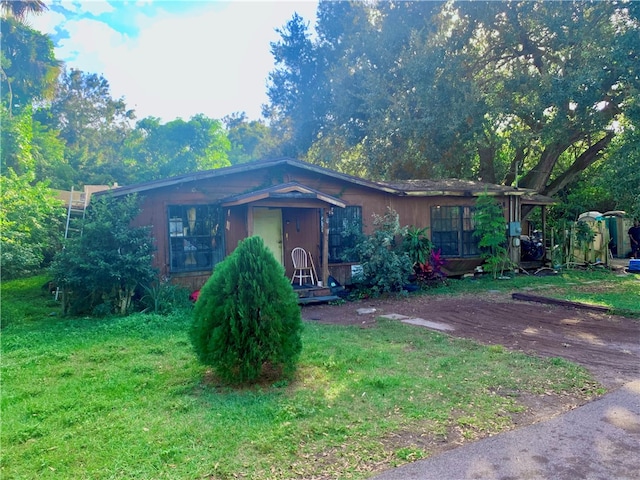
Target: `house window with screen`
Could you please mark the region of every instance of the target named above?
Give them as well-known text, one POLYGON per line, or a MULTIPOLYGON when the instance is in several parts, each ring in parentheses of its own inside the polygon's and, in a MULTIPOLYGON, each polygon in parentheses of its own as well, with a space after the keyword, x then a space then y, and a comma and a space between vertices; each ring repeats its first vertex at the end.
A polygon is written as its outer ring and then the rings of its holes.
POLYGON ((170 271, 175 273, 202 270, 210 270, 218 263, 224 259, 225 250, 224 241, 224 221, 222 209, 216 206, 208 205, 168 206, 169 232, 170 271))
POLYGON ((443 256, 456 257, 470 257, 479 255, 478 241, 473 235, 475 228, 473 217, 474 208, 467 206, 438 206, 436 207, 431 207, 431 239, 436 249, 440 249, 443 256))
POLYGON ((347 256, 349 249, 353 248, 357 239, 362 232, 362 208, 359 206, 348 206, 344 208, 333 208, 332 213, 329 217, 329 230, 328 234, 329 254, 329 263, 351 262, 356 260, 347 256))

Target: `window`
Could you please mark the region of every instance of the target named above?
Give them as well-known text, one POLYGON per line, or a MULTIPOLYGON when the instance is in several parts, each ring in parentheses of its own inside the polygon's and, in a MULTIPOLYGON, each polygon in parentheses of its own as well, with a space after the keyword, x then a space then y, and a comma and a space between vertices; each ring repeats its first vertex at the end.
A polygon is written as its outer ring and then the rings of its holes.
POLYGON ((359 206, 350 206, 343 208, 333 208, 332 213, 329 217, 329 230, 328 234, 329 252, 329 263, 338 263, 355 260, 344 257, 347 251, 355 246, 355 243, 362 232, 362 208, 359 206))
POLYGON ((170 272, 180 272, 204 270, 210 270, 223 259, 225 254, 224 237, 224 221, 222 209, 216 206, 204 205, 195 205, 191 206, 168 206, 170 267, 170 272))
POLYGON ((436 249, 440 249, 443 256, 466 257, 475 256, 479 256, 478 240, 474 238, 473 234, 475 227, 473 217, 474 207, 450 206, 431 207, 431 230, 432 242, 436 249))

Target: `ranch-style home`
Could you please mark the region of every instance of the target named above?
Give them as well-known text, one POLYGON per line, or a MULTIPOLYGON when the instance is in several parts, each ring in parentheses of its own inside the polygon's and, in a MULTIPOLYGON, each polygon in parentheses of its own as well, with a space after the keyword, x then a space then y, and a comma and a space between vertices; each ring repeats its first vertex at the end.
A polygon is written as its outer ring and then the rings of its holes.
POLYGON ((522 206, 544 206, 554 202, 529 190, 505 186, 460 180, 412 180, 392 182, 374 182, 293 159, 284 158, 259 161, 112 189, 109 193, 116 197, 137 193, 141 198, 141 212, 134 224, 151 226, 156 248, 155 265, 163 276, 193 289, 200 289, 216 265, 234 250, 240 240, 258 234, 285 268, 288 276, 293 275, 292 250, 301 246, 312 256, 320 281, 331 275, 343 284, 349 283, 355 264, 344 258, 353 230, 372 233, 374 214, 382 215, 390 208, 398 212, 401 225, 426 227, 433 243, 447 260, 446 268, 449 274, 463 274, 481 264, 477 242, 473 235, 472 213, 477 197, 484 192, 496 197, 503 205, 513 260, 520 261, 519 244, 522 206))

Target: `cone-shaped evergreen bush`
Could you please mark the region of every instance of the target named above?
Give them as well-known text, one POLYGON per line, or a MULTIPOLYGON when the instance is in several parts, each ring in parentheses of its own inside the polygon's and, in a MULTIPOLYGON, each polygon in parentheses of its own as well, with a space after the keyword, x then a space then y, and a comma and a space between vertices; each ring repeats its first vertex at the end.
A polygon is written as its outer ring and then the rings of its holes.
POLYGON ((202 288, 194 310, 194 319, 190 334, 195 351, 201 362, 212 366, 221 378, 230 382, 252 382, 258 379, 265 366, 269 365, 285 376, 293 372, 302 347, 300 335, 301 327, 301 315, 296 296, 283 268, 264 244, 260 237, 255 236, 246 239, 239 244, 235 251, 216 267, 213 274, 202 288))

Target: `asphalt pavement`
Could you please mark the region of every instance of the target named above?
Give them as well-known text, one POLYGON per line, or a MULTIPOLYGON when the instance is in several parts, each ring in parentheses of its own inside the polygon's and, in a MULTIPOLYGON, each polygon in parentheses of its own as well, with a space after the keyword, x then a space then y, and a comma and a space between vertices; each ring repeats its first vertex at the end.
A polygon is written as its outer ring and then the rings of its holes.
POLYGON ((409 480, 413 479, 462 480, 480 479, 491 480, 640 480, 640 379, 626 384, 621 388, 585 405, 546 421, 477 441, 433 457, 390 470, 373 478, 377 480, 409 480))

